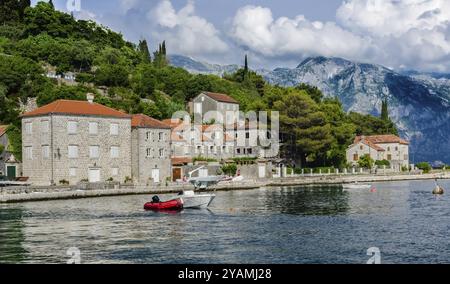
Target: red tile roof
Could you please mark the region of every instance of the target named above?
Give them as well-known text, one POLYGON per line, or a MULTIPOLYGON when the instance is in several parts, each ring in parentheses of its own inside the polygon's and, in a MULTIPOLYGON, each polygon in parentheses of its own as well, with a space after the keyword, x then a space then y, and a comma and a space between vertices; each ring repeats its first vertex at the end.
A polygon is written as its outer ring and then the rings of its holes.
POLYGON ((361 142, 370 147, 378 151, 386 151, 381 147, 376 144, 384 144, 397 143, 405 145, 409 145, 409 142, 394 135, 376 135, 372 136, 357 136, 354 141, 354 145, 361 142))
POLYGON ((225 94, 215 93, 208 92, 204 92, 202 93, 213 99, 217 101, 222 102, 234 104, 240 104, 236 100, 229 96, 225 94))
POLYGON ((180 166, 181 165, 185 165, 193 162, 193 159, 188 157, 174 157, 170 160, 172 161, 172 165, 180 166))
POLYGON ((131 123, 132 127, 138 128, 146 128, 165 129, 170 129, 172 128, 161 121, 160 121, 143 114, 132 115, 132 121, 131 123))
POLYGON ((163 123, 171 128, 176 128, 182 124, 183 124, 183 120, 179 119, 164 119, 166 120, 162 120, 162 124, 163 123))
POLYGON ((53 114, 82 115, 80 116, 100 116, 120 118, 131 118, 131 116, 127 114, 111 108, 95 103, 91 103, 87 101, 60 100, 59 100, 56 101, 30 112, 23 114, 22 117, 29 117, 53 114))
POLYGON ((367 136, 366 139, 370 140, 372 143, 377 144, 400 143, 399 144, 409 145, 409 142, 397 136, 393 135, 377 135, 373 136, 367 136))
POLYGON ((8 127, 8 125, 0 125, 0 137, 4 135, 5 134, 8 127))

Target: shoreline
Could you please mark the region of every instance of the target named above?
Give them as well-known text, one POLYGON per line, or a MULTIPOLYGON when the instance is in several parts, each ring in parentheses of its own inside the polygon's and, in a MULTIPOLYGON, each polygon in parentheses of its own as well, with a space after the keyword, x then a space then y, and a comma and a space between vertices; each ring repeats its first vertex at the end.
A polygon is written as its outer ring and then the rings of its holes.
MULTIPOLYGON (((417 175, 391 175, 381 176, 371 175, 357 176, 353 175, 345 176, 312 176, 290 177, 276 179, 255 181, 255 180, 237 183, 224 183, 211 187, 208 191, 227 191, 250 190, 265 187, 307 186, 329 186, 345 184, 356 182, 366 183, 383 182, 414 181, 423 180, 446 179, 450 179, 450 172, 437 173, 417 175)), ((0 194, 0 204, 49 201, 54 200, 67 200, 93 198, 134 195, 176 194, 184 190, 194 190, 193 186, 181 185, 175 185, 167 187, 127 187, 116 189, 76 190, 68 188, 62 189, 48 187, 32 188, 34 187, 15 189, 15 191, 22 191, 24 192, 10 194, 4 193, 0 194), (48 192, 53 189, 54 191, 48 192)))

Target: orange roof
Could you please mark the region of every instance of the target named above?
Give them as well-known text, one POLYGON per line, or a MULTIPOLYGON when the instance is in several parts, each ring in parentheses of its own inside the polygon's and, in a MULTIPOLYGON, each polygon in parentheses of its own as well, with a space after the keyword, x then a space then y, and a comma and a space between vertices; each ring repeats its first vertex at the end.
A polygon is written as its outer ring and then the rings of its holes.
POLYGON ((188 157, 174 157, 170 160, 172 161, 172 165, 185 165, 193 162, 193 159, 188 157))
POLYGON ((368 140, 375 144, 379 144, 396 143, 407 145, 409 145, 409 142, 395 135, 373 135, 375 136, 370 136, 364 137, 368 140))
POLYGON ((179 126, 184 123, 184 121, 180 119, 164 119, 166 120, 162 120, 162 124, 163 123, 171 128, 175 128, 179 126))
POLYGON ((354 141, 354 144, 360 143, 360 142, 378 151, 386 151, 381 147, 376 144, 378 144, 398 143, 405 145, 409 145, 409 142, 398 137, 399 136, 391 135, 376 135, 372 136, 357 136, 354 141))
POLYGON ((213 99, 217 101, 222 102, 234 104, 240 104, 236 100, 229 96, 225 94, 215 93, 208 92, 204 92, 202 93, 213 99))
POLYGON ((56 101, 30 112, 23 114, 22 117, 29 117, 45 115, 52 114, 65 114, 69 115, 92 116, 100 116, 120 118, 131 118, 131 116, 127 114, 111 108, 95 103, 91 103, 87 101, 61 100, 56 101))
POLYGON ((8 125, 0 125, 0 137, 4 135, 5 134, 8 127, 8 125))
POLYGON ((147 128, 166 129, 170 129, 170 126, 169 126, 162 122, 156 119, 155 119, 143 114, 132 115, 132 121, 131 123, 132 127, 138 128, 147 128))

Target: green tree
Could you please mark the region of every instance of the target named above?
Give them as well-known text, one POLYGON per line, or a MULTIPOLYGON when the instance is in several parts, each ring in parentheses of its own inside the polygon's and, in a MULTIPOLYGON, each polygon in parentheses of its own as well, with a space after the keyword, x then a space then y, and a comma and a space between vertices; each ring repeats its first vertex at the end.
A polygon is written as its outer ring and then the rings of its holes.
POLYGON ((145 39, 144 39, 139 42, 138 49, 142 57, 142 62, 145 63, 151 63, 151 56, 147 42, 145 39))
POLYGON ((288 89, 280 101, 275 102, 274 106, 280 113, 280 122, 282 135, 285 137, 285 142, 287 143, 289 155, 300 160, 301 166, 305 166, 307 161, 307 157, 313 154, 324 151, 329 148, 333 141, 331 133, 331 126, 326 121, 326 117, 317 104, 305 91, 299 91, 295 89, 288 89))
POLYGON ((381 118, 382 120, 387 122, 391 119, 389 119, 388 104, 388 103, 387 99, 388 98, 384 99, 382 103, 381 118))
POLYGON ((358 164, 360 167, 365 168, 371 169, 372 168, 374 164, 374 160, 370 157, 371 156, 367 154, 359 158, 358 164))
POLYGON ((421 170, 425 173, 429 173, 432 169, 431 165, 427 162, 421 162, 417 164, 416 167, 421 170))

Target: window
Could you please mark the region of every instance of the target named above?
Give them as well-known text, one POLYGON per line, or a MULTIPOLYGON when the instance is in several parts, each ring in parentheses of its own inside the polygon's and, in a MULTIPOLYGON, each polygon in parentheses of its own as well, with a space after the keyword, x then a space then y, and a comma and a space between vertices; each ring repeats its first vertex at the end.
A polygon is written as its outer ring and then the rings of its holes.
POLYGON ((111 174, 114 178, 115 177, 119 175, 119 168, 115 167, 114 166, 111 170, 111 174))
POLYGON ((253 153, 253 149, 252 148, 248 148, 247 151, 247 153, 251 155, 253 153))
POLYGON ((354 154, 353 159, 353 161, 359 161, 359 157, 358 154, 354 154))
POLYGON ((360 149, 361 150, 365 149, 364 148, 361 144, 360 149))
POLYGON ((49 159, 50 157, 50 146, 48 145, 43 145, 42 148, 42 155, 43 159, 49 159))
POLYGON ((159 141, 163 141, 164 139, 164 134, 165 133, 161 132, 159 134, 159 141))
POLYGON ((76 177, 77 175, 77 168, 70 168, 69 171, 69 176, 72 177, 76 177))
MULTIPOLYGON (((202 113, 202 104, 200 103, 195 103, 195 105, 194 112, 197 113, 197 114, 202 113)), ((202 99, 204 99, 203 97, 202 99)))
POLYGON ((117 136, 119 135, 119 124, 115 123, 111 123, 110 128, 110 135, 117 136))
POLYGON ((32 133, 32 124, 31 122, 27 122, 26 124, 25 122, 25 130, 26 134, 27 134, 31 135, 32 133))
POLYGON ((29 146, 31 147, 25 147, 25 158, 28 160, 33 160, 33 147, 29 146))
POLYGON ((390 161, 392 160, 392 155, 390 154, 387 155, 387 160, 390 161))
POLYGON ((100 147, 98 146, 90 146, 89 149, 89 155, 91 159, 95 159, 99 158, 100 147))
POLYGON ((395 147, 395 151, 398 151, 399 148, 397 147, 395 147))
POLYGON ((246 139, 249 139, 250 137, 250 132, 246 132, 246 139))
POLYGON ((119 158, 119 147, 115 146, 112 146, 111 149, 111 158, 119 158))
POLYGON ((41 132, 44 133, 48 133, 49 131, 49 122, 48 120, 45 120, 41 121, 41 132))
POLYGON ((68 124, 68 134, 75 134, 77 133, 78 123, 79 122, 73 121, 69 121, 68 124))
POLYGON ((159 152, 159 156, 160 158, 164 158, 165 154, 165 150, 164 149, 160 149, 159 152))
POLYGON ((387 151, 391 151, 391 148, 389 147, 388 146, 387 151))
POLYGON ((78 158, 79 153, 78 148, 78 146, 74 145, 69 145, 68 150, 68 157, 72 159, 77 158, 78 158))
POLYGON ((146 133, 146 140, 150 141, 152 138, 152 134, 150 131, 146 133))
POLYGON ((409 160, 409 155, 407 154, 404 155, 404 160, 409 160))
POLYGON ((92 135, 97 135, 98 133, 98 122, 89 122, 89 134, 92 135))
POLYGON ((237 148, 237 154, 240 154, 241 153, 241 149, 239 148, 237 148))

